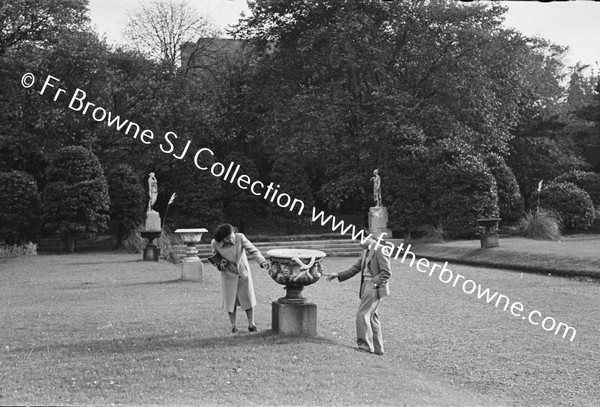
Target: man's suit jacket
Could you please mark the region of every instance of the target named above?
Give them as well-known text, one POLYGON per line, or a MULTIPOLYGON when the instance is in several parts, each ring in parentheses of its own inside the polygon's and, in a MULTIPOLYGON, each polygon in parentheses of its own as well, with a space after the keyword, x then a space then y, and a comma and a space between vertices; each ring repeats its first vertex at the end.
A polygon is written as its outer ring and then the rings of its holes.
POLYGON ((390 257, 383 254, 380 247, 378 250, 369 249, 365 249, 361 255, 360 259, 355 264, 345 271, 338 273, 338 278, 340 282, 344 281, 354 276, 359 273, 361 273, 361 282, 359 294, 362 293, 362 286, 365 281, 362 272, 366 265, 373 276, 372 282, 378 287, 379 296, 382 297, 390 295, 388 280, 391 275, 391 270, 390 257))

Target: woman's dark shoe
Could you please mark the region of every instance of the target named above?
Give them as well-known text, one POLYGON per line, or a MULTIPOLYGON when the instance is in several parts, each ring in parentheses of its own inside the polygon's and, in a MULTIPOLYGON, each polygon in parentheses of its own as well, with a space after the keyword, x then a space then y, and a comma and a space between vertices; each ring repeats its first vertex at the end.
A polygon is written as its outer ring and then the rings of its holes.
POLYGON ((259 329, 255 326, 251 326, 253 327, 249 327, 248 330, 251 332, 257 332, 258 330, 259 329))
POLYGON ((238 328, 234 326, 231 331, 231 333, 235 333, 238 332, 238 328))

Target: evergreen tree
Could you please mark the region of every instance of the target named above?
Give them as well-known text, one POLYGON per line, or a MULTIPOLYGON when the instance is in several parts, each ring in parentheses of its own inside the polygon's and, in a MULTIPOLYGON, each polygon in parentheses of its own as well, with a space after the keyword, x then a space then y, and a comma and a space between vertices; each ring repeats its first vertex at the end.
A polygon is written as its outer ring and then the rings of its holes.
POLYGON ((71 146, 60 149, 52 156, 46 174, 48 182, 43 193, 43 214, 46 227, 51 228, 61 237, 66 251, 73 252, 75 240, 78 236, 94 234, 107 228, 109 205, 108 185, 99 161, 92 151, 80 146, 71 146))
POLYGON ((108 187, 110 199, 110 217, 117 242, 117 247, 120 248, 123 239, 132 231, 142 224, 144 217, 146 201, 145 192, 138 176, 129 165, 124 164, 120 164, 108 172, 107 177, 108 187))
POLYGON ((0 205, 0 241, 4 241, 10 244, 19 244, 28 241, 35 240, 40 235, 40 197, 36 183, 31 175, 20 171, 12 171, 10 172, 0 172, 0 195, 2 198, 2 205, 0 205))

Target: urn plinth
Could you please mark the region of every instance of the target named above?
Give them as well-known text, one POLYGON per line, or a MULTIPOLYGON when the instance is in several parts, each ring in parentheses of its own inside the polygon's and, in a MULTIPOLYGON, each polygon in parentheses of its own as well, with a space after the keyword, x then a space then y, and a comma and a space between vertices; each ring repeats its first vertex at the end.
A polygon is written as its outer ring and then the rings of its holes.
POLYGON ((285 286, 286 296, 278 299, 278 303, 303 303, 308 302, 306 298, 302 296, 302 291, 305 286, 312 284, 318 281, 323 273, 321 261, 326 255, 324 252, 318 250, 300 249, 275 249, 267 252, 267 256, 270 260, 269 269, 269 274, 274 281, 285 286))
POLYGON ((481 248, 484 249, 496 247, 499 247, 498 232, 498 228, 501 218, 482 218, 476 220, 478 226, 482 228, 483 232, 480 237, 481 243, 481 248))

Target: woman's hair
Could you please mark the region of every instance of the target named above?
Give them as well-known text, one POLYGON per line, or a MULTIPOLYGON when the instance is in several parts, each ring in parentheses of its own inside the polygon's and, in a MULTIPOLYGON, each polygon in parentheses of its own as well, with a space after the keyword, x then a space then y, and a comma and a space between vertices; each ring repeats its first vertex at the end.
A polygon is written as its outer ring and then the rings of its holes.
POLYGON ((232 225, 228 224, 220 224, 216 229, 214 233, 214 238, 217 242, 221 242, 226 238, 232 233, 236 231, 234 227, 232 225))

